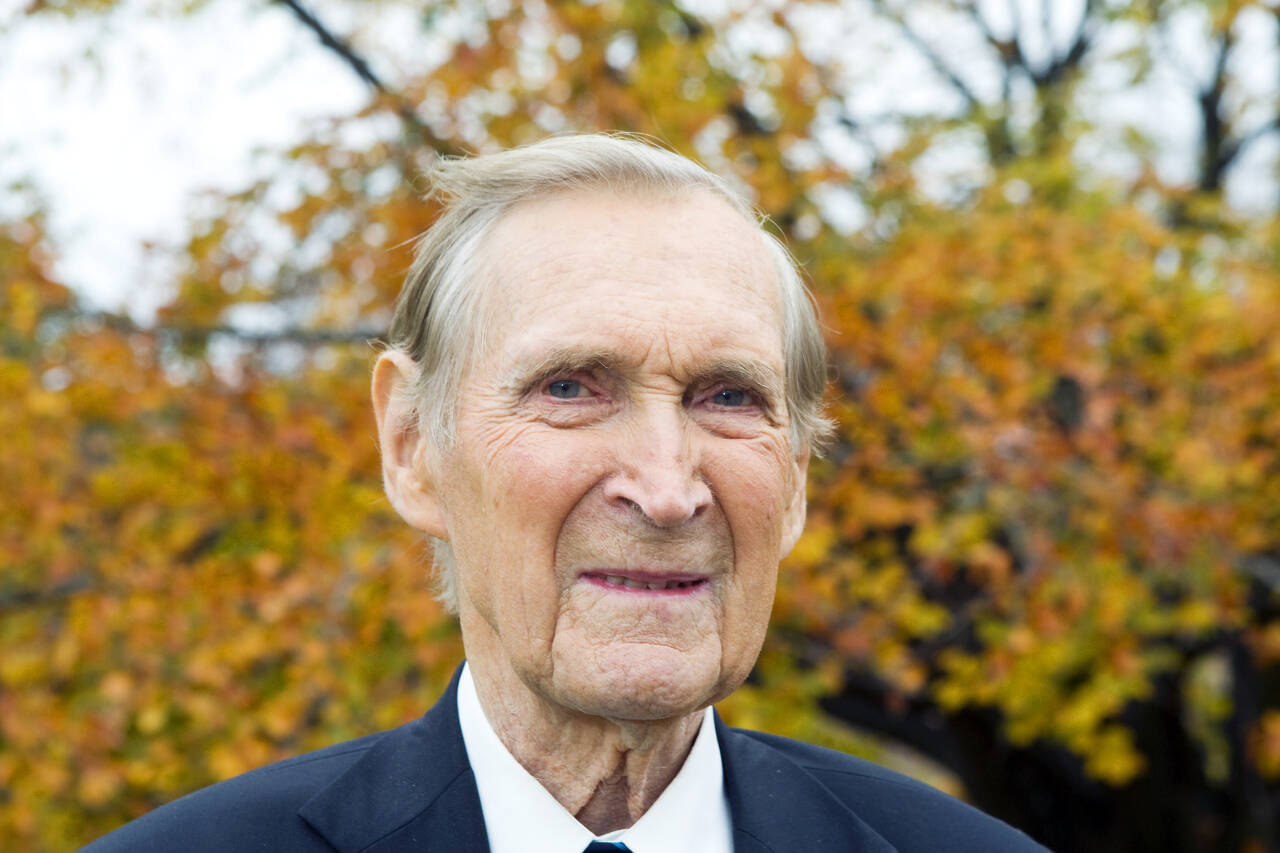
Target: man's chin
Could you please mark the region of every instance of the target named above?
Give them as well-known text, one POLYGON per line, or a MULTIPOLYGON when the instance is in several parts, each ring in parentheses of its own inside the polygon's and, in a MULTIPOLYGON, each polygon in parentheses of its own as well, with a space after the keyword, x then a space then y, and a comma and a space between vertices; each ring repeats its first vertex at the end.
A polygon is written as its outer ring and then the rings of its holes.
POLYGON ((614 643, 589 655, 556 656, 555 692, 563 705, 586 714, 609 719, 642 722, 679 718, 704 708, 736 687, 720 684, 721 669, 718 657, 694 655, 669 647, 645 643, 614 643))

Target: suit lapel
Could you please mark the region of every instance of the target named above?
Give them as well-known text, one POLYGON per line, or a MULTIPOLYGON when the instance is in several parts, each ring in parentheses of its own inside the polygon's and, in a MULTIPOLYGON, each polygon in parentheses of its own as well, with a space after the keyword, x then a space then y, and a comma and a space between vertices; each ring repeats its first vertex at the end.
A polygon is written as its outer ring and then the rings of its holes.
MULTIPOLYGON (((458 723, 456 694, 459 670, 438 702, 423 718, 387 733, 352 767, 309 800, 297 813, 341 853, 422 853, 426 851, 486 851, 488 844, 479 798, 458 723)), ((717 715, 715 721, 724 770, 725 788, 733 823, 735 853, 783 853, 794 850, 840 850, 855 853, 892 853, 896 850, 803 768, 765 743, 728 728, 717 715)))
POLYGON ((298 814, 332 845, 344 853, 398 853, 402 851, 458 850, 481 851, 489 849, 479 798, 459 727, 456 694, 460 668, 445 693, 425 717, 387 733, 353 766, 302 806, 298 814))
POLYGON ((765 743, 728 728, 717 714, 715 721, 724 770, 725 788, 733 824, 735 853, 783 853, 796 850, 838 850, 853 853, 894 853, 895 848, 855 814, 807 771, 765 743))

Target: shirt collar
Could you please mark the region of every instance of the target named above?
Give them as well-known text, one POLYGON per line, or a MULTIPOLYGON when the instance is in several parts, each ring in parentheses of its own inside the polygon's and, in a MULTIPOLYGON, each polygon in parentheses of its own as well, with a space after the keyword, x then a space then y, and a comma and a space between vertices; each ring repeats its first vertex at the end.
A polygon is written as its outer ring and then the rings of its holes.
MULTIPOLYGON (((476 781, 491 853, 578 853, 596 837, 560 804, 506 749, 483 714, 469 668, 464 667, 458 686, 458 711, 463 740, 476 781)), ((691 751, 680 771, 647 812, 633 826, 601 836, 601 840, 623 842, 635 853, 729 853, 732 848, 731 820, 723 785, 723 770, 712 710, 707 708, 691 751)))

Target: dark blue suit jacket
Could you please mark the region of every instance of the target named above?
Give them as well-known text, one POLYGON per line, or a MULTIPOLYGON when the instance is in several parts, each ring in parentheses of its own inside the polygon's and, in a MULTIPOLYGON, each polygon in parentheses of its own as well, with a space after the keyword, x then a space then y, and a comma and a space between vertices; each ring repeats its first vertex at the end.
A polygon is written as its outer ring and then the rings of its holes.
MULTIPOLYGON (((280 853, 402 853, 488 851, 487 837, 474 778, 457 721, 457 674, 447 691, 425 716, 404 726, 264 767, 181 798, 121 828, 84 848, 92 853, 217 853, 248 851, 280 853)), ((1044 849, 1014 829, 926 785, 845 754, 770 735, 732 729, 716 718, 736 853, 840 850, 872 853, 1040 851, 1044 849)))

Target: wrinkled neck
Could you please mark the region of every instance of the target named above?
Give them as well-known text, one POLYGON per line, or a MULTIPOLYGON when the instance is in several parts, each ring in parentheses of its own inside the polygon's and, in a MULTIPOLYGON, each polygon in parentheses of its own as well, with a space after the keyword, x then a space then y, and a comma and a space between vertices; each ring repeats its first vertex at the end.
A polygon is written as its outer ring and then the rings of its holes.
POLYGON ((565 809, 596 835, 633 825, 650 808, 682 768, 697 735, 703 714, 701 710, 668 720, 610 720, 565 708, 532 691, 507 664, 499 649, 488 648, 484 629, 468 638, 468 660, 480 704, 491 727, 510 753, 565 809))

